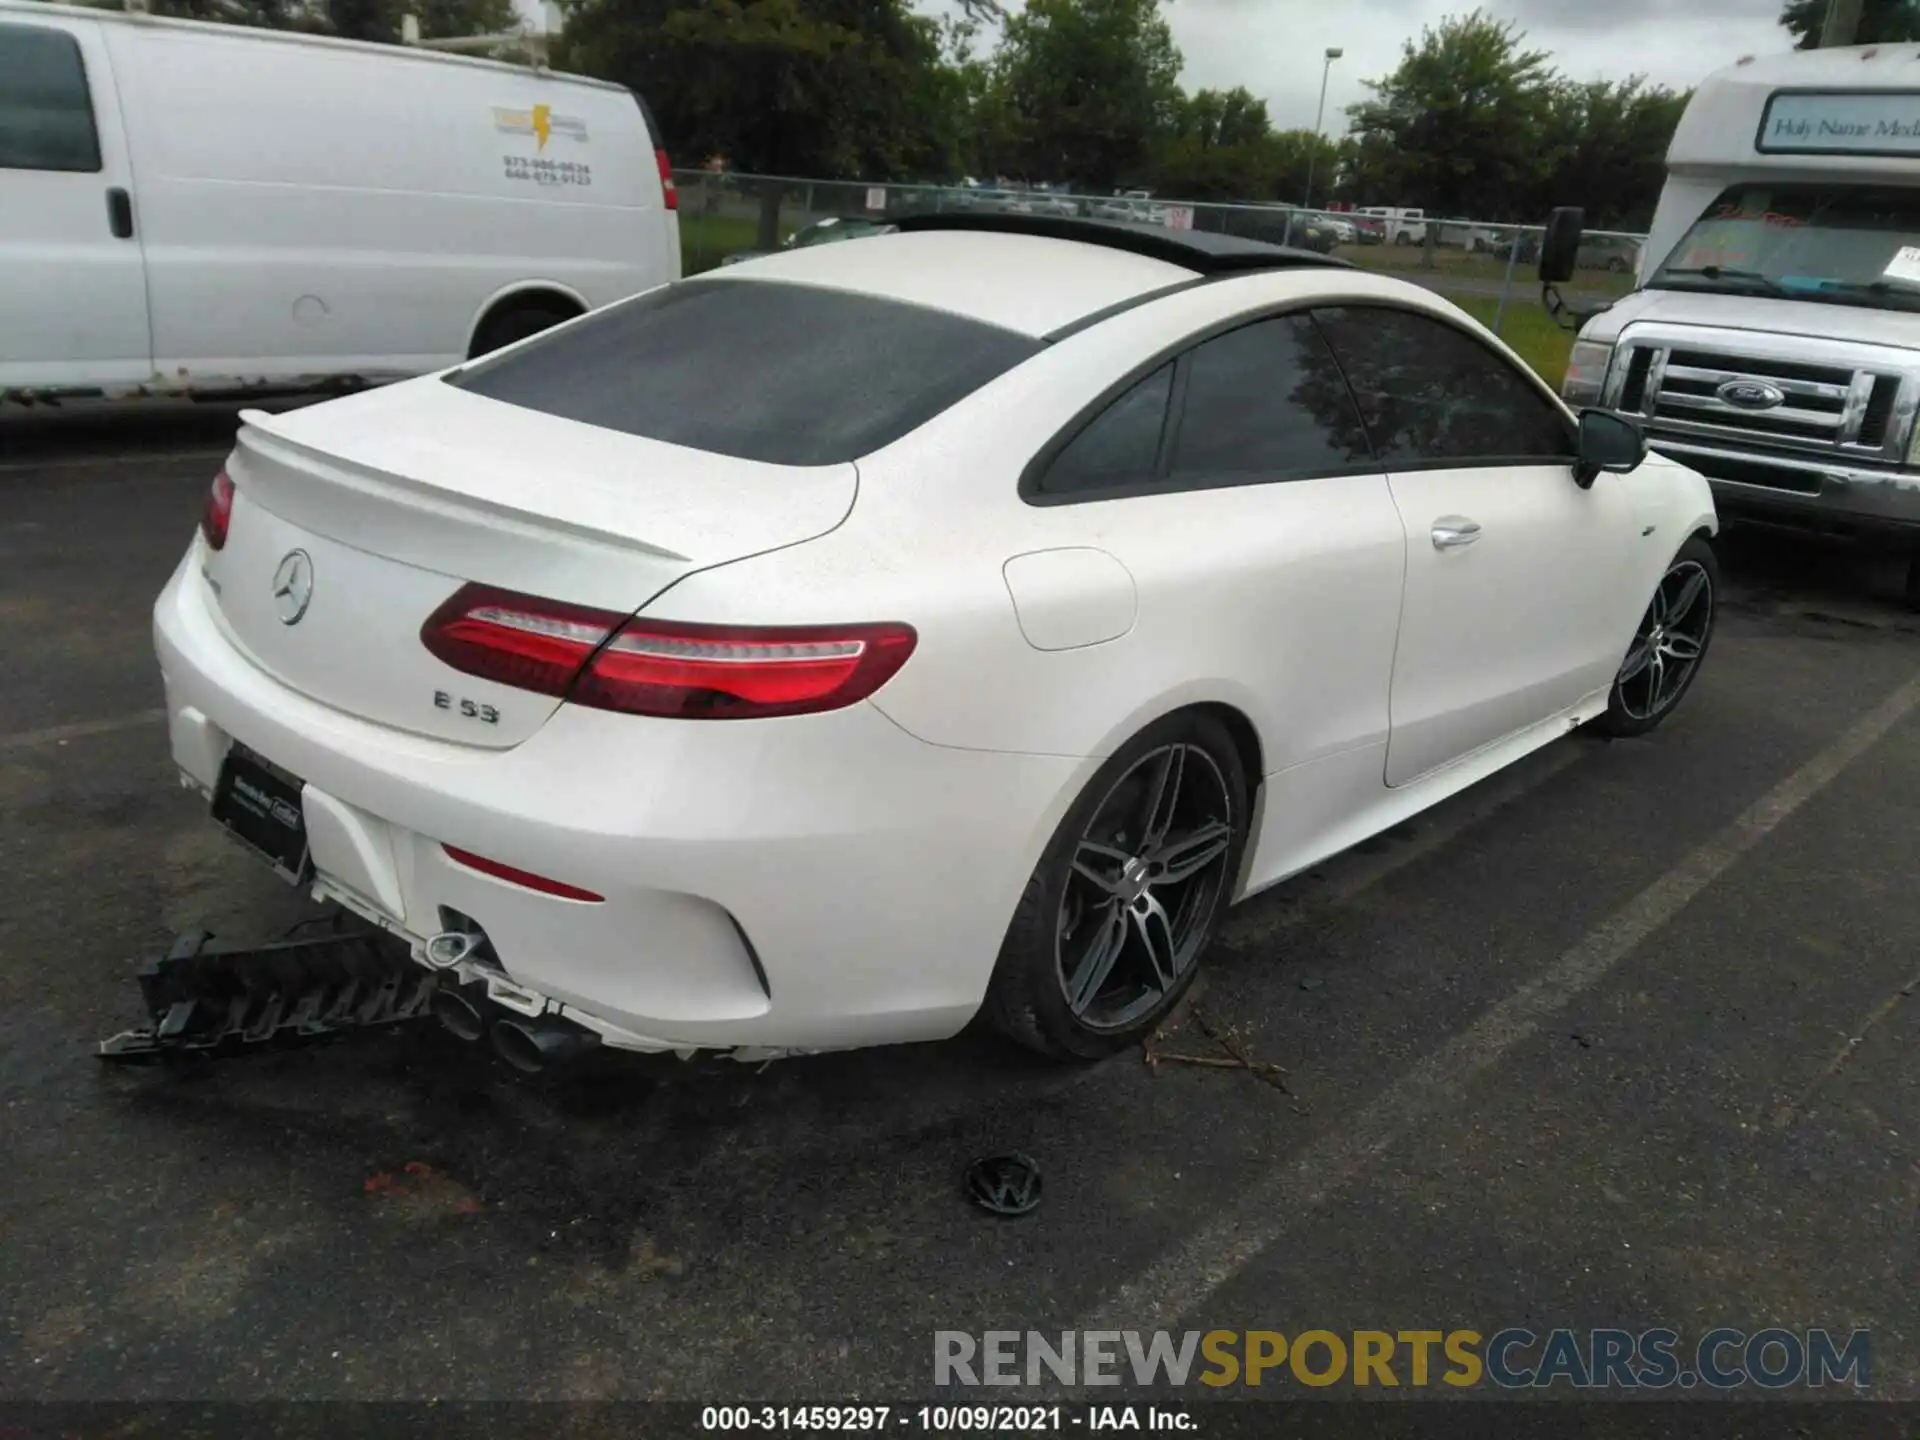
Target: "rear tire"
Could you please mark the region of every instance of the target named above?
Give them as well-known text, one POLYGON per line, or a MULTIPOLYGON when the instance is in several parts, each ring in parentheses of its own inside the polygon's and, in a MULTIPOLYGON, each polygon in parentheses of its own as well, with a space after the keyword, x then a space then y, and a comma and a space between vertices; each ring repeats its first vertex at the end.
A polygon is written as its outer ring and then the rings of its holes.
POLYGON ((1189 711, 1163 718, 1130 741, 1103 765, 1069 809, 1031 876, 1007 933, 988 990, 985 1012, 994 1025, 1015 1042, 1055 1059, 1089 1062, 1150 1036, 1190 986, 1237 882, 1249 824, 1250 785, 1237 747, 1223 724, 1206 713, 1189 711))
POLYGON ((468 358, 475 359, 576 317, 579 310, 563 309, 556 303, 534 304, 515 305, 489 315, 476 334, 468 358))
POLYGON ((1704 663, 1717 617, 1720 574, 1714 551, 1702 536, 1690 537, 1670 563, 1637 629, 1611 691, 1607 710, 1591 726, 1599 734, 1624 738, 1647 734, 1663 722, 1678 706, 1704 663))

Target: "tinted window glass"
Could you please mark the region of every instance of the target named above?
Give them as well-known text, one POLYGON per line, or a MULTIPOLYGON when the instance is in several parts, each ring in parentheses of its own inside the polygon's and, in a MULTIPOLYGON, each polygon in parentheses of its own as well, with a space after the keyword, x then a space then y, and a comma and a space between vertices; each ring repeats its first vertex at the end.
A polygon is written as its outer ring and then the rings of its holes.
POLYGON ((1237 475, 1278 475, 1320 472, 1371 463, 1371 450, 1352 398, 1328 347, 1311 320, 1301 314, 1253 323, 1201 344, 1190 355, 1184 403, 1169 472, 1175 480, 1237 475))
POLYGON ((1154 476, 1174 367, 1169 363, 1131 388, 1111 404, 1058 454, 1043 477, 1039 488, 1046 493, 1066 493, 1104 489, 1147 481, 1154 476))
POLYGON ((514 405, 646 438, 767 463, 817 465, 850 461, 899 438, 1041 348, 1041 341, 941 311, 829 289, 762 281, 711 280, 676 284, 616 306, 448 377, 450 384, 514 405))
POLYGON ((76 40, 65 32, 41 27, 0 24, 0 168, 97 172, 101 162, 84 67, 76 40))
POLYGON ((1503 359, 1480 342, 1448 324, 1404 311, 1362 306, 1316 311, 1357 399, 1375 447, 1384 462, 1570 459, 1574 453, 1568 425, 1560 411, 1503 359))

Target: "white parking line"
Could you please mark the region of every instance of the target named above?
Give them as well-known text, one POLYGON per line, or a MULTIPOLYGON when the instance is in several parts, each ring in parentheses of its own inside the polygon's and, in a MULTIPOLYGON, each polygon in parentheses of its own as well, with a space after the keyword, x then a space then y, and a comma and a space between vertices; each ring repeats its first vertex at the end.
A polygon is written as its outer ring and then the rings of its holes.
POLYGON ((1076 1329, 1170 1329, 1285 1234, 1298 1216, 1323 1204, 1362 1175, 1375 1157, 1424 1126, 1461 1097, 1467 1085, 1610 971, 1920 705, 1920 677, 1916 675, 1728 825, 1627 902, 1540 974, 1396 1080, 1349 1124, 1324 1136, 1241 1194, 1232 1206, 1137 1278, 1103 1299, 1076 1329))
POLYGON ((116 717, 80 722, 0 735, 0 752, 66 743, 74 739, 129 730, 164 721, 168 712, 163 708, 153 708, 116 717))
POLYGON ((232 453, 232 446, 184 450, 162 450, 83 457, 67 457, 37 461, 12 461, 0 464, 0 474, 101 467, 118 465, 143 466, 180 461, 195 461, 224 458, 232 453))

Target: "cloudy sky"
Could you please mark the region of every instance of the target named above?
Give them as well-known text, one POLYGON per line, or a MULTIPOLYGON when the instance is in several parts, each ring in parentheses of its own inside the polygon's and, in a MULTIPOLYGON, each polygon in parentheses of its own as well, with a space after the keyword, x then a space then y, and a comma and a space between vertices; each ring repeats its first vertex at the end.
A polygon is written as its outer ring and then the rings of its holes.
MULTIPOLYGON (((1243 85, 1267 100, 1271 119, 1280 129, 1312 126, 1326 47, 1342 47, 1346 55, 1332 65, 1326 107, 1328 131, 1343 127, 1343 107, 1365 97, 1361 81, 1389 73, 1399 61, 1402 42, 1445 16, 1471 11, 1474 0, 1341 0, 1333 5, 1297 0, 1171 0, 1164 9, 1186 63, 1182 80, 1188 89, 1243 85)), ((1781 0, 1483 0, 1483 8, 1501 20, 1516 20, 1534 47, 1551 52, 1556 69, 1577 78, 1620 78, 1642 72, 1653 82, 1684 88, 1743 55, 1785 51, 1791 40, 1776 24, 1781 0)))
MULTIPOLYGON (((1344 127, 1343 107, 1366 97, 1361 81, 1388 74, 1399 61, 1402 42, 1448 15, 1470 12, 1472 0, 1169 0, 1164 9, 1186 63, 1182 81, 1188 89, 1245 87, 1268 101, 1269 114, 1278 128, 1309 128, 1314 122, 1325 49, 1340 46, 1345 56, 1331 67, 1326 105, 1326 129, 1336 134, 1344 127)), ((1482 7, 1499 19, 1517 21, 1534 47, 1550 51, 1557 69, 1576 78, 1624 78, 1640 72, 1654 82, 1682 89, 1746 54, 1762 54, 1790 49, 1789 37, 1776 23, 1781 0, 1481 0, 1482 7)), ((517 8, 537 27, 544 7, 539 0, 516 0, 517 8)), ((949 0, 914 0, 928 14, 958 8, 949 0)))

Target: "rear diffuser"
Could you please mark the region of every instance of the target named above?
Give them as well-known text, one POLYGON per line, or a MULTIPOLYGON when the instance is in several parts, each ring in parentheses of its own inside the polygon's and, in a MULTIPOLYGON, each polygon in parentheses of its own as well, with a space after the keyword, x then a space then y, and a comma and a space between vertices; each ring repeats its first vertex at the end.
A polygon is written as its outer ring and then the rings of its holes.
POLYGON ((404 950, 375 930, 247 946, 219 946, 208 931, 181 934, 165 956, 144 965, 137 975, 150 1023, 100 1042, 100 1058, 117 1063, 152 1063, 179 1054, 224 1055, 318 1038, 347 1030, 397 1024, 426 1017, 440 977, 414 963, 404 950))

